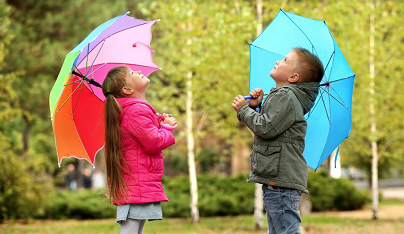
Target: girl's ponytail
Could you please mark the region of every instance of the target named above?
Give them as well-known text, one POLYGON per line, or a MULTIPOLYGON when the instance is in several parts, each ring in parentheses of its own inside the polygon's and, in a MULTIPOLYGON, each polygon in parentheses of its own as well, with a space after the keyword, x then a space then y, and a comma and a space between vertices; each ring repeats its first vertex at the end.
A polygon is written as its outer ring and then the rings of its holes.
POLYGON ((126 162, 123 156, 121 137, 120 118, 123 113, 122 107, 115 97, 123 97, 121 90, 125 85, 125 78, 129 71, 129 68, 125 66, 119 66, 110 70, 102 86, 103 92, 106 97, 105 104, 105 157, 107 177, 107 187, 110 201, 118 204, 124 202, 127 198, 127 185, 123 177, 123 173, 124 169, 122 165, 126 162))

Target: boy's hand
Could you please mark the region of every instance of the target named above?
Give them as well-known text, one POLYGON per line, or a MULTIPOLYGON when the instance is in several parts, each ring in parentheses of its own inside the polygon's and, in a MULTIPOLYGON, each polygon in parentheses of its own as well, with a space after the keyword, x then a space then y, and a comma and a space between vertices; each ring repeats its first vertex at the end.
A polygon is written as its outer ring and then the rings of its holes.
POLYGON ((234 100, 232 106, 236 112, 237 112, 239 108, 245 105, 247 105, 247 101, 242 97, 244 96, 238 95, 234 100))
POLYGON ((256 106, 262 102, 264 94, 263 90, 260 88, 256 88, 254 89, 250 92, 250 96, 251 96, 255 99, 250 99, 249 102, 251 106, 256 106))

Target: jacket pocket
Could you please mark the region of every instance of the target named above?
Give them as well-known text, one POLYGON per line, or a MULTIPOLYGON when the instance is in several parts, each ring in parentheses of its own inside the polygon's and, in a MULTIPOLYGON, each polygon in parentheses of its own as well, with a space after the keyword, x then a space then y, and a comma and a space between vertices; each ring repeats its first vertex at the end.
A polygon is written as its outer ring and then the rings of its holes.
POLYGON ((148 171, 151 172, 153 169, 153 160, 152 156, 148 155, 149 163, 148 171))
POLYGON ((278 169, 279 167, 281 146, 272 146, 258 145, 253 147, 253 151, 251 157, 251 165, 253 173, 264 177, 274 177, 278 176, 278 169))

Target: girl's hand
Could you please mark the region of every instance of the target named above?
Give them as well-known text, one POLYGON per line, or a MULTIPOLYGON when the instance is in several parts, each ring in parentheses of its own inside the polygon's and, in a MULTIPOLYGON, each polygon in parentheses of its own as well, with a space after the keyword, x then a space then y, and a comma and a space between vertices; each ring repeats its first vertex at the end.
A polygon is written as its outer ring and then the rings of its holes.
POLYGON ((173 115, 164 113, 162 114, 164 118, 173 117, 171 116, 173 115))
POLYGON ((174 119, 171 115, 167 116, 169 115, 165 116, 165 119, 160 123, 171 125, 169 126, 174 126, 177 122, 175 118, 174 119))
POLYGON ((262 102, 264 94, 263 90, 260 88, 256 88, 254 89, 250 92, 250 96, 254 97, 252 98, 254 99, 249 99, 249 102, 251 106, 256 106, 262 102))

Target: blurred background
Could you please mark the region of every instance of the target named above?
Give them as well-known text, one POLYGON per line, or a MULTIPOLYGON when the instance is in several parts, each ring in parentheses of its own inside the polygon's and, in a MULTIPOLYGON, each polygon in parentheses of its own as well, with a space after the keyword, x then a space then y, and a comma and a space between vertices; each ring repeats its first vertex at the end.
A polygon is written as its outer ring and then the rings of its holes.
POLYGON ((189 146, 186 141, 192 136, 195 143, 193 148, 199 195, 198 209, 201 217, 252 214, 254 209, 254 185, 245 182, 250 170, 249 159, 252 143, 252 134, 244 125, 239 123, 231 104, 236 94, 247 95, 249 82, 249 44, 255 39, 260 25, 265 29, 280 9, 309 18, 325 21, 349 64, 356 75, 352 109, 353 127, 349 138, 342 143, 337 160, 332 156, 315 172, 310 170, 308 186, 310 192, 308 212, 330 210, 358 210, 371 203, 372 158, 377 158, 379 199, 391 198, 404 199, 404 122, 402 116, 404 110, 403 93, 404 85, 402 59, 404 52, 404 1, 340 0, 336 1, 314 0, 277 0, 267 1, 245 0, 153 0, 119 0, 115 1, 99 0, 0 0, 0 221, 20 219, 114 218, 115 210, 105 196, 105 176, 103 151, 97 155, 94 169, 88 162, 65 158, 58 167, 49 109, 49 95, 66 55, 96 27, 109 19, 129 11, 129 16, 146 20, 162 19, 152 27, 153 60, 161 69, 151 74, 146 99, 161 113, 170 113, 176 117, 179 127, 174 132, 177 144, 164 151, 165 168, 164 187, 171 202, 163 204, 164 217, 190 217, 190 195, 188 171, 189 146), (192 93, 192 110, 186 111, 187 91, 192 93), (187 131, 186 124, 187 118, 193 122, 192 131, 187 131), (374 67, 374 82, 370 82, 374 67), (193 84, 187 86, 190 77, 193 84), (257 10, 260 3, 262 11, 257 10))

